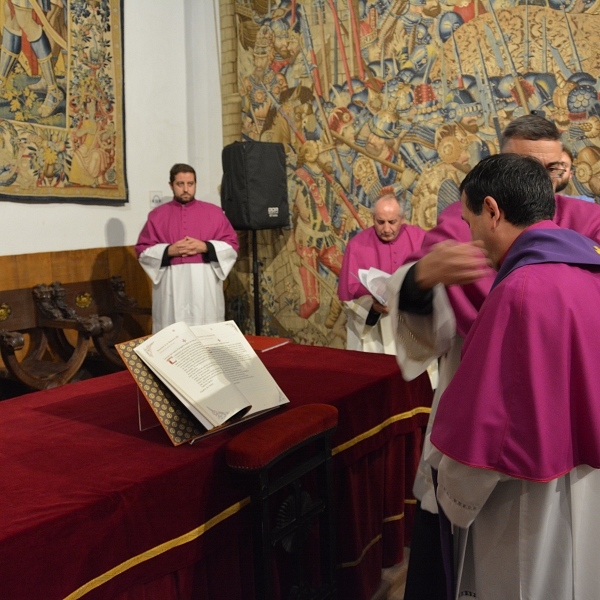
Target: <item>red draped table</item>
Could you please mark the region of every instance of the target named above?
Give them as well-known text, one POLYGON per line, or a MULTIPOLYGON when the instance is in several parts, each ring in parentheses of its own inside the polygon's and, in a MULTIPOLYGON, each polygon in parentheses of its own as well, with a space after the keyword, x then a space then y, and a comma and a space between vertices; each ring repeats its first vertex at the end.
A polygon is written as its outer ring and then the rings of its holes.
MULTIPOLYGON (((248 481, 227 470, 224 453, 227 442, 247 425, 241 424, 191 444, 174 448, 161 427, 139 432, 135 385, 128 371, 0 402, 0 597, 12 600, 136 599, 205 598, 209 600, 253 599, 252 553, 248 481)), ((381 568, 401 562, 404 544, 409 542, 414 503, 410 490, 418 461, 422 428, 426 423, 432 396, 427 377, 404 383, 393 357, 289 344, 259 355, 290 400, 290 406, 318 402, 332 404, 339 409, 339 424, 333 440, 338 556, 339 598, 369 599, 380 583, 381 568)))

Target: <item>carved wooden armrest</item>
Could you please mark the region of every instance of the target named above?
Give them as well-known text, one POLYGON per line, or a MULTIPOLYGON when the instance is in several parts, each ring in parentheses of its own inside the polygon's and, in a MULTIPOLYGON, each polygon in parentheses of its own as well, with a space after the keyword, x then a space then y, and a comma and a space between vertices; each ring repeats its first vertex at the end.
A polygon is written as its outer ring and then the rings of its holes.
POLYGON ((139 307, 136 300, 130 296, 125 291, 125 283, 120 275, 110 277, 109 282, 112 293, 113 308, 116 312, 134 315, 151 315, 152 311, 151 308, 139 307))
POLYGON ((1 347, 13 352, 19 350, 23 348, 25 343, 23 336, 20 332, 15 332, 4 330, 0 330, 0 345, 1 347))

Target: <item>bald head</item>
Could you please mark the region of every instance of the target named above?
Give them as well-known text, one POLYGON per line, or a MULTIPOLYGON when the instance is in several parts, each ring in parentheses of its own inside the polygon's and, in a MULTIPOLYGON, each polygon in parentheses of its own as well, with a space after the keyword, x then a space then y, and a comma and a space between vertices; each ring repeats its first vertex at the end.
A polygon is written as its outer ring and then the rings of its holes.
POLYGON ((391 242, 397 238, 401 227, 404 222, 404 211, 395 196, 388 194, 378 199, 373 207, 373 225, 379 239, 383 242, 387 243, 391 242))

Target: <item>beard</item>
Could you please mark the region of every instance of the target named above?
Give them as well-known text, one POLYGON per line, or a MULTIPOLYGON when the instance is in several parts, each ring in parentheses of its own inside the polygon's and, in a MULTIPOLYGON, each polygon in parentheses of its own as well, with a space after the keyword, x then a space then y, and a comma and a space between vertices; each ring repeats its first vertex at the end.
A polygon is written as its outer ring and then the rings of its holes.
POLYGON ((556 186, 555 191, 557 193, 563 191, 567 186, 569 182, 569 178, 564 178, 566 179, 560 179, 556 186))
POLYGON ((290 55, 290 50, 286 47, 283 47, 279 48, 275 48, 276 52, 279 56, 279 58, 283 59, 287 59, 290 55))
POLYGON ((465 129, 468 133, 472 133, 473 134, 478 132, 479 131, 479 127, 477 123, 475 122, 465 122, 464 120, 460 122, 460 126, 465 129))
POLYGON ((331 164, 327 163, 322 163, 321 161, 317 160, 316 162, 323 172, 324 172, 330 175, 334 172, 334 170, 331 164))

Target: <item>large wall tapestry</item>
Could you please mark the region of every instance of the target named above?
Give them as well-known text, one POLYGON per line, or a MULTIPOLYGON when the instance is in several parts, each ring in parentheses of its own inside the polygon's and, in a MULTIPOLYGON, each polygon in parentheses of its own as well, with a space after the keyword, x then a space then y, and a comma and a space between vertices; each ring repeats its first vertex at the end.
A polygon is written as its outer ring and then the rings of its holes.
POLYGON ((127 201, 124 141, 122 37, 122 0, 0 0, 0 22, 3 30, 0 52, 0 200, 106 203, 127 201))
MULTIPOLYGON (((370 209, 383 187, 392 186, 405 205, 409 222, 428 229, 435 225, 438 212, 457 199, 460 181, 481 158, 499 151, 499 133, 511 119, 535 111, 555 121, 574 156, 574 177, 566 193, 600 198, 600 104, 598 100, 600 65, 600 2, 596 0, 273 0, 235 0, 238 43, 237 69, 242 106, 242 136, 246 139, 283 142, 286 146, 292 231, 261 232, 261 259, 264 265, 261 289, 267 333, 292 336, 299 342, 342 347, 345 342, 345 317, 336 296, 338 271, 346 243, 356 233, 372 223, 370 209)), ((229 289, 230 309, 251 326, 246 307, 251 284, 245 273, 251 269, 242 261, 229 289)))

